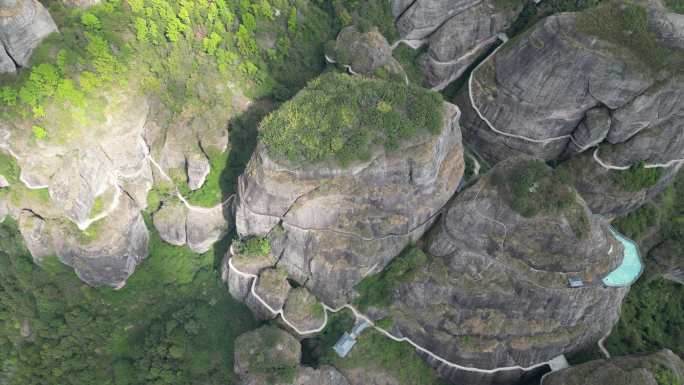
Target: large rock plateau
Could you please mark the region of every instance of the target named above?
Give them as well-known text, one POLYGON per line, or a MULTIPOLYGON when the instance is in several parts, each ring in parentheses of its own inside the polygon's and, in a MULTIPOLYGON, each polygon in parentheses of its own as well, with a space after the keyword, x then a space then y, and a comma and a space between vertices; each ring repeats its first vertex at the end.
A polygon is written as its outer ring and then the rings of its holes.
POLYGON ((272 243, 277 266, 287 272, 290 278, 307 287, 321 300, 330 305, 343 303, 350 289, 368 274, 379 271, 409 243, 417 241, 433 222, 437 214, 456 189, 462 177, 464 168, 457 108, 445 102, 443 124, 440 133, 400 144, 400 148, 389 153, 379 148, 369 161, 355 163, 345 167, 334 164, 304 164, 295 166, 272 158, 263 144, 259 144, 239 182, 236 219, 237 232, 242 236, 268 237, 272 243))

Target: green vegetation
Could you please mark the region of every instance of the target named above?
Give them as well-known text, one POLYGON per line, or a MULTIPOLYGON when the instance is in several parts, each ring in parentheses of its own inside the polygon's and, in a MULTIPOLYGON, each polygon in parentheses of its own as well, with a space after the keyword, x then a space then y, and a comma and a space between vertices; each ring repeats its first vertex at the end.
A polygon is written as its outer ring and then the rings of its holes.
POLYGON ((46 129, 40 126, 35 125, 33 126, 32 127, 32 131, 36 139, 41 140, 47 138, 47 133, 46 129))
POLYGON ((646 203, 641 207, 625 216, 618 218, 614 221, 614 225, 618 228, 620 232, 637 241, 641 240, 644 235, 657 226, 656 236, 661 244, 670 243, 684 245, 684 200, 680 197, 684 196, 684 172, 680 171, 675 177, 673 182, 660 194, 652 201, 646 203))
MULTIPOLYGON (((249 372, 253 374, 259 374, 265 376, 266 383, 275 383, 278 381, 290 382, 293 380, 300 362, 290 362, 288 353, 282 354, 277 353, 284 348, 289 350, 288 342, 283 340, 284 332, 277 327, 268 325, 262 327, 257 330, 258 334, 254 336, 257 344, 256 349, 251 349, 248 351, 241 351, 240 354, 248 355, 249 372)), ((243 346, 244 350, 248 348, 243 346)))
POLYGON ((564 169, 553 170, 541 161, 537 160, 527 160, 519 162, 513 169, 500 169, 493 172, 492 181, 498 189, 501 196, 513 210, 525 217, 533 217, 537 215, 565 214, 568 218, 573 229, 578 237, 584 237, 589 232, 589 221, 585 212, 577 202, 576 193, 572 186, 569 173, 564 169))
POLYGON ((635 240, 639 240, 646 231, 658 223, 658 208, 652 203, 646 203, 645 205, 625 216, 617 219, 614 224, 618 230, 629 238, 635 240))
POLYGON ((224 170, 228 164, 230 153, 228 150, 221 152, 211 147, 207 152, 211 169, 205 180, 204 185, 199 189, 191 191, 184 181, 174 181, 180 192, 191 204, 206 207, 213 207, 223 201, 227 191, 229 191, 233 185, 234 181, 225 177, 224 170))
POLYGON ((333 8, 337 19, 343 27, 353 24, 358 26, 361 32, 367 32, 373 26, 378 27, 380 33, 391 43, 399 38, 391 8, 391 3, 387 1, 342 0, 332 0, 333 8))
POLYGON ((624 171, 616 170, 611 170, 611 177, 614 182, 626 191, 635 192, 654 186, 660 179, 663 174, 663 168, 645 168, 645 162, 642 161, 633 165, 629 169, 624 171))
POLYGON ((8 196, 10 201, 15 204, 24 200, 28 200, 42 203, 49 202, 49 193, 47 189, 30 190, 20 180, 20 169, 14 158, 0 151, 0 175, 3 175, 7 180, 10 185, 9 187, 0 189, 0 197, 8 196))
POLYGON ((427 48, 427 45, 417 49, 414 49, 402 42, 392 53, 393 57, 401 64, 409 79, 413 83, 419 86, 424 84, 424 76, 417 62, 420 55, 424 53, 427 48))
POLYGON ((649 243, 655 245, 646 258, 646 275, 632 287, 622 307, 620 320, 607 342, 607 347, 612 354, 619 355, 654 351, 663 348, 669 348, 680 356, 684 356, 684 286, 658 277, 661 272, 661 262, 670 263, 676 266, 681 258, 681 251, 684 246, 684 172, 680 171, 671 185, 655 199, 628 215, 618 219, 613 223, 622 232, 638 241, 647 233, 651 235, 649 243), (672 260, 668 262, 668 255, 672 260))
POLYGON ((67 140, 103 120, 105 108, 112 103, 111 97, 120 92, 144 93, 158 98, 174 115, 165 117, 164 125, 172 124, 189 116, 200 116, 212 125, 224 124, 231 112, 231 97, 233 85, 238 85, 253 98, 269 97, 286 99, 326 67, 322 57, 323 42, 333 38, 338 26, 331 12, 323 10, 323 4, 298 0, 266 0, 255 2, 236 0, 197 1, 177 0, 104 0, 101 4, 84 10, 65 7, 62 2, 48 2, 49 9, 61 32, 48 37, 33 54, 31 71, 23 71, 16 77, 3 77, 3 85, 0 89, 0 112, 14 120, 27 120, 50 133, 48 140, 62 141, 67 140))
POLYGON ((338 313, 331 317, 329 325, 323 333, 320 339, 321 350, 323 354, 319 362, 323 364, 329 364, 339 368, 342 373, 349 370, 360 370, 364 373, 382 373, 395 380, 397 384, 406 385, 421 385, 425 384, 438 385, 446 385, 445 381, 437 377, 434 372, 416 353, 415 349, 407 343, 401 343, 391 340, 372 329, 368 329, 362 333, 353 349, 346 358, 339 358, 331 348, 344 331, 349 331, 353 324, 353 318, 345 313, 338 313))
POLYGON ((614 356, 625 355, 640 352, 649 352, 664 348, 668 348, 680 356, 684 355, 684 286, 679 284, 661 279, 649 281, 642 279, 633 286, 622 307, 620 320, 607 341, 606 347, 614 356))
POLYGON ((213 253, 197 255, 184 248, 169 246, 152 232, 149 257, 129 280, 126 287, 118 291, 107 288, 91 288, 80 282, 71 269, 52 259, 47 259, 41 268, 34 264, 12 220, 8 218, 0 227, 0 377, 12 371, 12 383, 27 385, 61 384, 65 385, 101 384, 105 385, 235 383, 232 371, 233 341, 239 334, 254 327, 254 322, 246 308, 230 299, 213 266, 213 253), (21 337, 22 325, 25 332, 30 337, 21 337))
POLYGON ((280 109, 266 117, 262 122, 260 137, 272 155, 294 162, 317 162, 334 159, 344 165, 352 161, 370 159, 375 145, 384 145, 387 150, 397 149, 400 143, 417 136, 438 133, 442 123, 442 100, 440 95, 415 86, 409 86, 396 82, 389 82, 355 77, 334 73, 328 73, 311 82, 290 101, 285 103, 280 109))
POLYGON ((361 311, 366 311, 368 307, 372 307, 385 308, 391 305, 394 298, 394 288, 403 282, 408 282, 429 262, 429 258, 423 251, 416 247, 409 247, 389 263, 381 273, 367 277, 356 286, 356 289, 360 295, 354 302, 358 306, 361 311))
POLYGON ((665 0, 665 4, 668 8, 677 13, 684 14, 684 1, 682 0, 665 0))
POLYGON ((583 33, 601 38, 627 50, 633 58, 648 69, 656 71, 666 66, 671 56, 671 52, 658 41, 656 35, 649 29, 648 14, 645 8, 630 2, 605 1, 596 7, 582 12, 577 19, 577 28, 583 33))
POLYGON ((252 237, 242 242, 237 242, 237 253, 246 256, 261 256, 268 255, 271 251, 271 246, 269 240, 265 238, 252 237))
POLYGON ((655 370, 655 378, 658 385, 676 385, 681 384, 680 380, 678 375, 669 368, 663 365, 659 365, 655 370))

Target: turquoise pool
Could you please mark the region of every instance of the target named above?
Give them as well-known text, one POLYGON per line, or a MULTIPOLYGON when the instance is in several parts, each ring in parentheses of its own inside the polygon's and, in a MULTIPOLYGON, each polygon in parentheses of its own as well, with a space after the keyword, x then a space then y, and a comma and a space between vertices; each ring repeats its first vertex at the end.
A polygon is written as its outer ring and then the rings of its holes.
POLYGON ((632 285, 639 277, 643 270, 643 266, 637 245, 631 240, 611 228, 611 233, 624 245, 624 255, 623 260, 620 266, 614 270, 607 276, 603 279, 603 283, 607 286, 614 287, 622 287, 632 285))

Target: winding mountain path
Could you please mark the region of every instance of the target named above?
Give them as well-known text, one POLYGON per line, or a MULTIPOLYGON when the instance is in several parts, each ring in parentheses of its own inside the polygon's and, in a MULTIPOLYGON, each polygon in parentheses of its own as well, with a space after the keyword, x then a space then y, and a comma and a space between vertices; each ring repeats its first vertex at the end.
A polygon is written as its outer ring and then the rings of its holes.
MULTIPOLYGON (((475 101, 473 93, 473 80, 479 68, 494 56, 498 50, 502 48, 508 41, 508 37, 502 33, 497 36, 502 43, 495 49, 479 64, 473 69, 468 80, 468 95, 472 106, 479 117, 491 130, 497 134, 533 143, 544 144, 562 140, 569 140, 578 147, 581 152, 599 144, 603 140, 593 142, 583 145, 576 141, 573 135, 571 134, 541 139, 537 139, 502 131, 496 128, 490 120, 483 114, 475 101)), ((627 170, 631 166, 616 166, 608 164, 598 157, 598 148, 594 151, 593 158, 600 166, 610 170, 627 170)), ((648 168, 666 168, 684 162, 684 158, 679 159, 673 159, 666 163, 648 163, 643 167, 648 168)))
POLYGON ((301 330, 286 319, 283 313, 283 309, 274 309, 255 292, 258 276, 238 270, 232 263, 232 258, 230 258, 228 264, 231 271, 244 278, 251 279, 250 293, 261 304, 269 310, 274 315, 279 316, 286 325, 290 327, 302 336, 321 332, 327 326, 328 318, 328 312, 335 313, 345 309, 351 310, 355 317, 364 321, 371 325, 376 331, 382 334, 386 337, 396 342, 404 342, 408 343, 418 350, 447 366, 461 370, 487 374, 491 374, 499 372, 516 370, 523 371, 530 371, 551 364, 552 360, 546 361, 533 365, 525 367, 517 365, 490 369, 483 369, 470 366, 464 366, 450 361, 425 348, 406 337, 397 337, 386 330, 378 326, 368 317, 362 313, 351 304, 346 304, 336 308, 332 308, 323 303, 324 313, 324 320, 322 325, 318 328, 307 330, 301 330))

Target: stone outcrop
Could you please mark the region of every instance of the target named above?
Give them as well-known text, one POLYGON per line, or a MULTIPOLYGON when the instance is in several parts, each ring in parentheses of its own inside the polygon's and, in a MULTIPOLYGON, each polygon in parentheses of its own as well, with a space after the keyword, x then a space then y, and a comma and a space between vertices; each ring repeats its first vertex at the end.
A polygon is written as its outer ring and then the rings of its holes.
MULTIPOLYGON (((342 374, 341 374, 333 367, 324 365, 316 369, 309 367, 301 367, 297 369, 291 381, 280 378, 268 383, 274 385, 349 385, 349 383, 342 374)), ((263 378, 252 376, 243 380, 242 385, 264 385, 263 378)))
POLYGON ((224 205, 218 205, 212 208, 194 207, 189 207, 176 199, 170 198, 163 201, 160 208, 153 215, 153 223, 161 238, 168 243, 178 246, 186 245, 195 252, 200 253, 206 252, 229 231, 231 224, 230 219, 229 201, 224 205))
POLYGON ((305 286, 323 302, 330 305, 346 302, 345 294, 367 274, 380 270, 409 243, 417 240, 433 222, 436 215, 456 189, 463 174, 463 154, 458 123, 458 108, 445 102, 443 127, 440 133, 401 144, 397 150, 390 152, 378 149, 369 161, 355 163, 345 167, 334 164, 306 164, 295 166, 271 158, 263 144, 259 144, 239 182, 239 193, 236 202, 236 227, 241 237, 250 236, 269 237, 278 267, 287 271, 290 278, 305 286))
POLYGON ((426 86, 442 89, 462 75, 468 67, 472 64, 496 42, 498 34, 509 28, 522 9, 522 3, 513 7, 496 7, 493 0, 473 3, 474 4, 451 18, 442 25, 427 39, 428 50, 420 59, 420 65, 426 76, 426 86))
MULTIPOLYGON (((681 76, 672 71, 654 71, 629 49, 589 34, 582 26, 583 13, 563 13, 545 18, 531 29, 507 42, 472 74, 472 104, 467 86, 458 99, 464 107, 464 140, 485 159, 493 163, 523 153, 550 160, 584 151, 600 144, 599 158, 608 166, 627 167, 641 161, 655 165, 669 165, 684 157, 684 84, 681 76), (473 107, 473 103, 497 131, 486 124, 473 107)), ((676 33, 660 34, 662 49, 677 50, 676 45, 681 43, 676 33)), ((666 16, 651 9, 648 13, 651 23, 658 23, 666 16)), ((676 23, 666 23, 669 29, 678 28, 676 23)))
POLYGON ((592 385, 615 384, 645 385, 674 384, 684 383, 684 362, 670 350, 665 349, 658 352, 646 355, 638 355, 612 358, 608 360, 596 360, 551 373, 544 377, 543 385, 592 385))
MULTIPOLYGON (((105 93, 107 104, 102 122, 71 123, 65 128, 59 120, 46 125, 47 137, 37 141, 28 121, 12 119, 0 123, 0 150, 15 160, 20 171, 16 181, 7 189, 15 189, 17 199, 7 200, 9 213, 17 218, 23 212, 29 212, 41 219, 49 230, 26 241, 38 262, 48 252, 55 253, 59 259, 75 268, 80 277, 90 284, 121 287, 140 261, 147 256, 147 230, 140 213, 147 208, 149 191, 156 186, 165 193, 156 193, 162 201, 158 208, 151 207, 153 222, 163 240, 175 245, 186 245, 197 253, 206 252, 229 231, 232 225, 231 200, 206 208, 183 203, 176 192, 178 186, 199 187, 207 176, 209 164, 204 150, 216 155, 227 150, 228 138, 226 129, 219 121, 231 111, 219 113, 216 120, 209 123, 200 116, 189 122, 169 119, 167 108, 150 98, 137 95, 136 84, 131 84, 130 90, 112 90, 105 93), (183 159, 178 167, 173 167, 170 153, 183 159), (205 160, 195 162, 197 152, 205 160), (159 123, 171 120, 171 125, 159 123), (196 168, 195 163, 205 165, 196 168)), ((45 104, 47 116, 58 116, 60 105, 45 104)))
POLYGON ((392 57, 392 49, 383 35, 375 28, 366 32, 361 32, 354 26, 350 26, 343 29, 339 34, 336 40, 333 56, 327 58, 344 66, 348 66, 350 72, 354 74, 371 75, 376 74, 378 70, 385 70, 389 74, 393 74, 401 77, 402 79, 406 77, 405 73, 400 63, 392 57))
POLYGON ((316 369, 299 365, 301 358, 301 347, 298 341, 286 332, 271 326, 265 326, 246 333, 238 337, 235 341, 235 372, 242 380, 241 385, 261 385, 266 383, 276 385, 349 385, 346 379, 334 367, 323 365, 316 369))
POLYGON ((631 189, 615 182, 617 175, 624 171, 616 170, 609 170, 603 167, 595 161, 591 153, 587 152, 572 158, 560 167, 566 169, 572 176, 575 187, 593 212, 612 218, 624 215, 634 210, 663 191, 670 184, 681 168, 681 164, 662 169, 662 174, 654 185, 643 189, 631 189))
POLYGON ((234 369, 235 373, 242 377, 252 374, 260 374, 266 372, 295 367, 299 365, 301 357, 301 346, 298 340, 286 332, 273 326, 264 326, 260 328, 240 335, 235 341, 235 352, 234 369))
MULTIPOLYGON (((449 204, 439 224, 428 237, 426 250, 429 254, 425 264, 402 276, 402 282, 392 282, 391 306, 369 311, 378 313, 378 317, 390 316, 393 321, 392 331, 395 335, 408 337, 418 344, 445 358, 463 365, 486 369, 517 365, 526 367, 546 361, 562 353, 576 352, 593 344, 610 329, 618 319, 620 304, 628 289, 604 287, 600 280, 621 263, 623 247, 610 233, 608 221, 592 214, 584 202, 569 185, 553 182, 561 197, 571 197, 571 201, 562 208, 524 216, 515 210, 509 200, 513 199, 504 179, 518 167, 528 167, 531 160, 516 158, 498 165, 474 185, 463 191, 449 204), (568 282, 570 277, 580 277, 585 285, 580 288, 570 288, 568 282)), ((509 383, 524 375, 521 371, 506 371, 492 375, 460 371, 441 365, 433 359, 428 359, 442 374, 458 383, 509 383)), ((537 178, 529 188, 546 188, 537 178)), ((532 201, 542 203, 546 198, 532 196, 532 201)))
POLYGON ((402 39, 407 40, 411 45, 428 44, 427 52, 420 58, 420 65, 426 76, 426 82, 428 86, 441 89, 457 78, 482 54, 497 40, 497 35, 508 29, 522 9, 524 2, 520 2, 502 5, 492 0, 483 1, 463 0, 456 1, 438 0, 420 0, 412 2, 401 0, 393 0, 392 4, 398 30, 402 39))
POLYGON ((43 218, 28 210, 23 210, 19 217, 20 230, 28 248, 34 259, 39 263, 46 257, 56 255, 64 263, 74 268, 77 275, 85 282, 95 286, 104 284, 119 288, 123 286, 127 278, 134 272, 135 268, 148 254, 148 231, 136 204, 126 196, 111 215, 101 220, 83 233, 74 225, 58 218, 43 218))
POLYGON ((27 67, 31 54, 43 39, 53 32, 57 32, 57 27, 48 12, 38 0, 0 0, 0 72, 15 72, 18 67, 27 67))
POLYGON ((290 290, 283 308, 283 316, 299 330, 314 330, 324 325, 325 321, 325 311, 323 307, 309 291, 304 286, 290 290))

